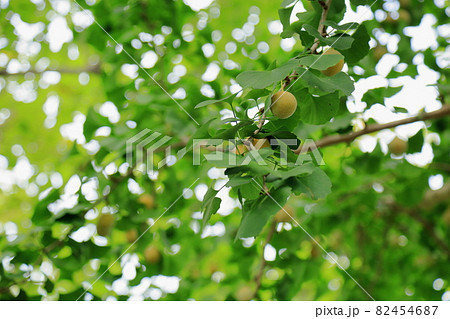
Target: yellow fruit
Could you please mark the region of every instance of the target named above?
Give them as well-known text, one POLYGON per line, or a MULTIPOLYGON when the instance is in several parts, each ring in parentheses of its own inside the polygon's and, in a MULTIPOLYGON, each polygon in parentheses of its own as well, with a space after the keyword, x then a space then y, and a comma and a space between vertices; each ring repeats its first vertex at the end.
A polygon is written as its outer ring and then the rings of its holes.
MULTIPOLYGON (((270 141, 264 138, 262 139, 252 139, 252 143, 256 150, 258 150, 262 148, 270 147, 270 141)), ((231 150, 232 153, 241 155, 249 151, 249 150, 245 144, 238 144, 235 148, 231 150)))
POLYGON ((161 259, 161 254, 159 250, 154 246, 150 246, 146 248, 144 252, 144 257, 147 263, 152 264, 158 264, 161 259))
POLYGON ((285 205, 282 209, 275 214, 274 218, 277 223, 284 222, 292 222, 294 217, 295 217, 295 212, 294 208, 289 205, 285 205))
POLYGON ((138 202, 142 204, 148 209, 153 209, 155 206, 155 200, 153 196, 149 194, 143 194, 138 198, 138 202))
POLYGON ((373 55, 376 61, 380 60, 387 52, 388 54, 386 47, 379 45, 377 45, 373 50, 373 55))
MULTIPOLYGON (((342 69, 344 65, 344 59, 342 58, 339 62, 325 70, 320 71, 325 75, 328 76, 333 76, 340 72, 342 69)), ((336 55, 340 55, 340 53, 336 50, 331 48, 329 49, 322 54, 327 55, 331 55, 329 54, 336 55)))
POLYGON ((393 19, 391 15, 388 13, 387 14, 385 21, 390 24, 395 24, 397 21, 393 19))
POLYGON ((271 99, 272 104, 271 109, 273 115, 281 119, 285 119, 293 115, 296 110, 297 106, 297 101, 295 97, 292 93, 285 91, 281 90, 273 95, 271 99))
POLYGON ((448 207, 446 211, 444 213, 442 217, 445 224, 450 225, 450 207, 448 207))
POLYGON ((400 0, 399 3, 400 1, 400 6, 404 8, 406 8, 410 6, 411 2, 410 0, 400 0))
POLYGON ((399 16, 398 20, 407 23, 405 24, 409 24, 411 21, 411 16, 409 12, 408 11, 404 9, 400 9, 399 12, 399 16))
POLYGON ((407 142, 397 137, 396 136, 388 146, 390 152, 394 155, 399 156, 405 153, 407 149, 408 145, 407 142))
POLYGON ((319 257, 321 252, 316 243, 312 243, 311 250, 311 258, 315 259, 319 257))
POLYGON ((136 229, 131 229, 126 232, 126 236, 127 242, 132 243, 134 243, 138 237, 138 233, 136 229))
POLYGON ((235 148, 231 150, 232 153, 241 155, 247 152, 248 150, 246 146, 247 145, 242 144, 238 144, 235 148))
POLYGON ((271 147, 269 140, 268 140, 264 138, 262 139, 258 139, 254 138, 252 141, 252 143, 257 150, 264 148, 271 147))
POLYGON ((244 285, 246 286, 242 286, 236 291, 235 296, 235 298, 240 301, 250 301, 254 296, 254 291, 250 286, 244 285))
POLYGON ((209 266, 209 271, 211 275, 219 270, 219 266, 215 263, 211 263, 209 266))
POLYGON ((101 236, 105 236, 109 235, 113 227, 114 223, 115 220, 113 215, 109 214, 102 214, 99 218, 97 224, 97 233, 101 236))

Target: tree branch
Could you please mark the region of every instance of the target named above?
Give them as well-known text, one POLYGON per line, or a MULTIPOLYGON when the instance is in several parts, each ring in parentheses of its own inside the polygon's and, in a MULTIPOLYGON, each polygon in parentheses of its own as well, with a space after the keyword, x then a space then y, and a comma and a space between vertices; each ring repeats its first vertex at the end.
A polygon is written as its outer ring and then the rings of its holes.
POLYGON ((255 130, 254 135, 258 134, 261 130, 263 126, 266 119, 266 112, 264 112, 264 108, 262 108, 262 112, 259 120, 257 125, 257 129, 255 130))
POLYGON ((318 148, 321 148, 342 143, 349 143, 353 141, 357 138, 361 136, 382 130, 416 122, 441 118, 450 115, 450 105, 444 105, 442 108, 436 111, 421 114, 404 119, 391 122, 383 124, 374 124, 368 126, 363 130, 342 135, 335 135, 327 136, 320 140, 319 141, 301 145, 293 152, 299 154, 303 154, 318 148))
MULTIPOLYGON (((361 136, 382 130, 420 121, 431 120, 445 117, 450 115, 450 105, 444 105, 441 109, 428 113, 424 113, 404 119, 383 124, 375 124, 367 126, 364 130, 341 135, 335 135, 327 136, 316 142, 313 142, 301 145, 293 152, 297 154, 303 154, 317 149, 342 143, 349 143, 361 136)), ((158 148, 153 152, 160 152, 164 151, 169 147, 176 148, 181 147, 185 147, 189 138, 185 138, 180 141, 171 145, 158 148)), ((253 149, 253 145, 249 143, 249 147, 253 149)), ((211 148, 211 152, 216 149, 211 148)), ((450 169, 450 165, 448 168, 447 169, 450 169)))
MULTIPOLYGON (((322 11, 321 18, 319 24, 318 31, 321 36, 325 35, 326 26, 324 24, 325 20, 326 21, 329 10, 332 0, 327 0, 326 2, 322 0, 318 0, 319 4, 321 5, 323 10, 322 11)), ((320 41, 317 37, 314 41, 314 43, 311 48, 311 53, 315 54, 318 47, 319 47, 320 41)))

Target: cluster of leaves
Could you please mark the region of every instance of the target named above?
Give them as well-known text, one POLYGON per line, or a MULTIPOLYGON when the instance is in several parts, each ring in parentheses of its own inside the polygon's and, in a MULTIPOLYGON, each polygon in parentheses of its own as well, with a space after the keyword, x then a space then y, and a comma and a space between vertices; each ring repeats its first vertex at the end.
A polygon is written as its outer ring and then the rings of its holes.
MULTIPOLYGON (((236 79, 243 91, 239 98, 234 94, 219 100, 210 100, 199 103, 196 108, 214 104, 219 104, 232 109, 235 117, 212 121, 195 137, 213 139, 266 138, 274 145, 283 145, 283 139, 292 139, 298 141, 298 145, 291 145, 283 155, 280 147, 265 148, 258 150, 264 161, 257 163, 249 163, 253 150, 234 165, 230 165, 230 158, 225 158, 224 163, 212 161, 217 167, 227 167, 225 173, 230 181, 225 185, 232 188, 239 199, 243 208, 243 217, 237 236, 242 237, 257 236, 272 215, 281 209, 291 194, 305 194, 314 199, 324 198, 331 190, 331 182, 312 160, 302 161, 302 165, 298 165, 298 156, 292 151, 300 145, 301 139, 293 132, 304 124, 318 125, 327 123, 333 118, 346 117, 348 113, 345 102, 354 89, 354 81, 344 71, 330 77, 320 72, 336 65, 343 55, 320 55, 310 51, 316 39, 322 46, 330 46, 340 50, 348 63, 352 65, 366 56, 369 51, 369 36, 365 27, 356 23, 350 23, 339 25, 333 22, 342 20, 346 8, 344 3, 333 4, 328 12, 329 20, 321 21, 323 7, 317 2, 310 2, 311 7, 309 11, 297 14, 299 20, 290 25, 289 21, 293 8, 291 0, 283 3, 288 7, 279 10, 280 20, 284 28, 281 37, 292 37, 295 33, 300 37, 304 50, 280 66, 274 61, 266 71, 246 71, 238 75, 236 79), (272 103, 272 96, 283 82, 282 86, 293 93, 298 103, 295 113, 287 119, 280 119, 269 117, 267 123, 259 130, 254 118, 249 118, 248 110, 261 105, 265 105, 257 115, 268 112, 272 103), (322 36, 317 30, 322 23, 334 29, 327 37, 322 36), (288 159, 286 163, 280 164, 282 156, 288 159)), ((210 192, 204 201, 205 222, 220 208, 220 200, 214 197, 214 189, 210 187, 210 192)))
MULTIPOLYGON (((85 6, 104 30, 93 24, 83 31, 73 22, 71 13, 66 17, 81 55, 76 61, 50 50, 43 31, 37 39, 42 48, 37 56, 22 57, 16 48, 16 32, 9 20, 16 11, 26 23, 46 23, 55 12, 51 7, 26 6, 20 1, 10 1, 6 11, 2 7, 0 24, 9 41, 3 50, 9 59, 25 59, 34 67, 42 57, 50 59, 52 69, 68 65, 91 69, 89 86, 76 85, 78 74, 63 74, 58 86, 39 86, 40 74, 8 75, 9 83, 32 82, 38 98, 30 104, 16 102, 11 94, 2 91, 2 105, 10 105, 13 116, 0 126, 2 151, 12 168, 20 159, 9 150, 20 143, 36 171, 30 181, 39 185, 39 196, 30 196, 19 185, 11 192, 0 193, 0 222, 15 222, 19 233, 0 237, 0 298, 27 300, 92 298, 98 300, 113 297, 124 301, 134 294, 113 289, 118 281, 132 288, 149 283, 143 298, 175 300, 235 300, 238 288, 249 284, 260 300, 354 300, 368 297, 329 258, 333 255, 377 299, 440 299, 443 291, 432 288, 435 278, 443 278, 448 286, 448 244, 445 240, 450 222, 444 217, 449 199, 423 203, 429 196, 428 177, 438 174, 448 179, 449 119, 441 119, 420 130, 409 142, 408 154, 419 152, 433 133, 440 134, 441 147, 434 147, 434 161, 429 167, 419 168, 402 159, 387 157, 378 145, 371 153, 362 153, 356 145, 339 145, 321 150, 327 165, 321 168, 315 158, 294 153, 297 146, 283 144, 284 139, 296 140, 298 145, 309 138, 319 139, 331 134, 352 132, 352 121, 360 115, 349 113, 346 106, 356 81, 376 75, 379 48, 386 50, 376 32, 399 36, 398 49, 392 51, 407 68, 393 68, 385 78, 419 75, 410 41, 403 31, 406 26, 418 26, 424 14, 432 14, 441 26, 449 17, 431 1, 414 1, 402 9, 410 14, 410 21, 390 19, 340 24, 347 9, 344 1, 333 1, 323 25, 329 27, 326 36, 318 31, 324 6, 318 1, 301 1, 306 9, 293 24, 289 23, 296 0, 267 3, 258 10, 243 1, 231 0, 195 13, 182 1, 108 0, 85 6), (172 136, 172 147, 190 145, 194 139, 269 139, 282 145, 252 150, 241 156, 228 152, 224 160, 211 159, 193 167, 191 153, 158 171, 156 176, 125 164, 127 139, 146 128, 172 136), (276 252, 275 260, 263 260, 268 221, 285 204, 293 205, 300 228, 295 223, 279 224, 269 244, 276 252), (293 93, 299 103, 295 113, 285 120, 270 116, 271 96, 281 87, 293 93), (45 113, 29 111, 30 107, 40 108, 50 94, 62 97, 56 126, 42 129, 45 113), (342 54, 349 69, 329 78, 321 73, 342 57, 334 55, 324 56, 310 52, 316 38, 320 47, 332 46, 342 54), (74 142, 60 136, 60 129, 80 114, 84 114, 83 137, 96 151, 80 140, 74 142), (249 7, 253 21, 262 20, 248 40, 238 41, 230 36, 248 12, 235 7, 249 7), (280 48, 279 37, 268 33, 264 24, 275 19, 277 9, 283 29, 282 38, 296 38, 295 50, 288 54, 280 48), (104 212, 115 216, 113 229, 106 237, 95 235, 95 223, 104 212), (226 204, 217 185, 228 187, 235 203, 233 212, 220 212, 226 204), (180 281, 176 292, 158 284, 157 276, 176 276, 180 281), (136 65, 149 50, 156 54, 155 67, 140 69, 136 65), (67 186, 37 182, 39 173, 62 177, 67 186), (112 102, 121 118, 112 122, 102 111, 104 101, 112 102), (218 78, 211 81, 201 77, 207 65, 221 66, 218 78), (151 245, 162 253, 159 263, 147 262, 144 251, 151 245), (226 178, 209 178, 211 167, 225 168, 226 178), (168 81, 176 66, 183 66, 188 71, 176 80, 168 81), (204 196, 189 194, 188 186, 204 185, 204 196), (268 41, 269 53, 258 53, 258 41, 268 41), (253 286, 261 265, 265 266, 259 288, 253 286), (129 231, 135 231, 139 240, 130 247, 129 231), (142 193, 153 196, 154 205, 141 200, 142 193), (205 44, 216 48, 212 55, 203 54, 205 44), (267 114, 265 125, 258 129, 261 113, 267 114), (136 70, 135 74, 125 76, 124 68, 136 70), (326 255, 315 243, 319 242, 331 255, 326 255), (237 47, 233 50, 225 50, 230 41, 237 47), (237 67, 225 67, 231 58, 237 67), (262 108, 251 118, 249 110, 262 108), (72 199, 70 209, 60 205, 72 199), (229 89, 237 83, 243 91, 229 89), (92 234, 80 241, 82 232, 92 234), (97 196, 86 196, 92 188, 97 196), (199 90, 207 86, 209 94, 199 90), (307 229, 313 239, 301 230, 307 229), (139 262, 130 265, 135 256, 139 262)), ((422 50, 424 63, 439 74, 439 87, 443 93, 448 85, 448 70, 439 69, 437 54, 448 44, 443 37, 437 36, 438 48, 422 50)), ((403 89, 390 82, 384 87, 368 90, 361 99, 369 106, 380 104, 403 89)), ((350 0, 351 8, 372 5, 371 11, 387 11, 386 1, 350 0)), ((156 154, 155 162, 162 160, 166 154, 156 154)), ((234 145, 217 145, 229 151, 234 145)), ((400 113, 406 110, 397 107, 393 112, 400 113)), ((82 10, 73 4, 73 12, 82 10)))

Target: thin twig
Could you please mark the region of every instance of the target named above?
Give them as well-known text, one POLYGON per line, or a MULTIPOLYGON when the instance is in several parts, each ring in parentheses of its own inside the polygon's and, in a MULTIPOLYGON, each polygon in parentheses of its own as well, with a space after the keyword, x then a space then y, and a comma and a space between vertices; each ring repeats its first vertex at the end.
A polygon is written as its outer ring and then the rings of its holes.
POLYGON ((398 126, 412 123, 416 122, 441 118, 450 115, 450 105, 444 105, 441 109, 432 112, 426 113, 422 113, 416 116, 411 117, 383 124, 374 124, 368 126, 363 130, 342 135, 334 135, 328 136, 316 142, 309 143, 304 145, 300 145, 293 153, 299 154, 303 154, 318 148, 321 148, 342 143, 349 143, 353 141, 358 137, 375 132, 385 129, 393 128, 398 126))
POLYGON ((258 134, 261 130, 263 126, 266 119, 266 112, 263 111, 257 125, 257 129, 255 130, 254 135, 258 134))
MULTIPOLYGON (((332 0, 327 0, 329 1, 319 1, 319 3, 322 7, 322 12, 321 17, 318 28, 318 31, 321 36, 324 36, 326 33, 326 27, 324 23, 326 21, 329 10, 332 0)), ((319 46, 320 42, 321 41, 317 38, 316 38, 311 48, 311 52, 316 55, 316 51, 319 46)))

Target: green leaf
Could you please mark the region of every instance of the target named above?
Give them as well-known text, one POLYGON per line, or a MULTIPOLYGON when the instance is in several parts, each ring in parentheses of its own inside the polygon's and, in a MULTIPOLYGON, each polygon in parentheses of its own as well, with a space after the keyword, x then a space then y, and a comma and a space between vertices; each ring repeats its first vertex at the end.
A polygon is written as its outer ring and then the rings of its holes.
MULTIPOLYGON (((318 90, 326 93, 330 93, 334 92, 338 90, 342 92, 348 97, 354 90, 354 83, 350 77, 345 73, 341 72, 331 77, 325 76, 317 72, 300 68, 297 70, 301 80, 306 82, 311 93, 319 94, 318 90)), ((299 101, 301 98, 299 95, 299 101)))
POLYGON ((288 28, 290 25, 290 18, 293 8, 294 7, 290 7, 288 8, 282 8, 278 10, 279 18, 280 16, 280 21, 282 24, 284 29, 288 28))
POLYGON ((299 96, 299 100, 300 118, 304 123, 315 124, 323 124, 329 121, 332 117, 336 115, 339 109, 339 96, 337 92, 322 96, 318 97, 313 96, 309 94, 307 89, 299 92, 296 92, 296 96, 299 96))
POLYGON ((395 112, 400 113, 408 113, 410 112, 406 109, 402 107, 394 107, 395 112))
POLYGON ((377 88, 370 90, 368 90, 363 96, 361 100, 369 105, 378 104, 376 103, 384 105, 385 98, 391 97, 392 96, 398 93, 403 88, 401 87, 379 87, 381 88, 377 88))
POLYGON ((90 107, 86 116, 86 119, 83 126, 83 133, 87 141, 91 140, 94 135, 94 134, 99 127, 104 126, 110 126, 111 123, 108 120, 108 119, 102 116, 98 113, 95 111, 93 107, 90 107))
POLYGON ((312 199, 319 199, 324 198, 331 193, 331 188, 332 184, 328 176, 319 168, 315 168, 310 175, 305 176, 301 177, 296 177, 289 180, 289 184, 292 188, 293 194, 299 195, 303 193, 312 199))
POLYGON ((51 224, 53 215, 48 209, 48 205, 54 202, 58 199, 59 199, 60 194, 59 193, 59 189, 54 189, 43 199, 39 201, 35 207, 34 212, 31 219, 33 223, 39 226, 42 226, 51 224))
POLYGON ((220 207, 221 201, 221 200, 222 199, 214 197, 217 195, 218 191, 214 190, 215 189, 211 186, 208 190, 203 199, 201 209, 203 213, 203 227, 205 226, 213 214, 215 214, 220 207))
POLYGON ((262 89, 282 80, 291 73, 294 68, 298 65, 298 61, 294 59, 289 61, 283 65, 270 71, 245 71, 237 76, 236 80, 241 87, 246 88, 251 87, 257 89, 262 89))
POLYGON ((304 165, 298 166, 288 170, 279 170, 275 171, 268 176, 267 179, 269 182, 273 180, 278 178, 283 180, 296 176, 302 176, 310 174, 314 171, 315 167, 313 163, 309 163, 304 165))
POLYGON ((341 50, 345 50, 351 48, 352 44, 354 40, 352 37, 345 34, 341 34, 331 37, 328 38, 324 38, 317 30, 317 29, 312 26, 308 24, 306 24, 303 26, 306 31, 311 36, 318 39, 323 44, 325 44, 333 47, 334 48, 341 50))
POLYGON ((253 122, 249 120, 245 121, 242 121, 237 124, 226 129, 223 129, 216 132, 216 134, 211 138, 216 139, 233 139, 236 137, 236 133, 242 128, 246 126, 251 125, 253 122))
MULTIPOLYGON (((92 203, 79 203, 72 208, 68 209, 64 209, 58 213, 55 217, 55 219, 61 221, 65 215, 77 215, 81 213, 82 212, 86 211, 92 207, 92 203)), ((74 216, 70 217, 67 218, 69 219, 74 219, 74 216)))
POLYGON ((296 14, 296 15, 301 23, 304 24, 309 24, 313 21, 316 16, 316 13, 313 11, 308 11, 306 12, 301 12, 296 14))
POLYGON ((424 140, 423 130, 419 130, 415 135, 409 138, 408 143, 408 148, 407 153, 411 154, 421 152, 423 146, 424 140))
POLYGON ((304 31, 300 31, 299 34, 301 42, 304 47, 310 47, 313 45, 314 41, 315 38, 312 36, 307 33, 309 32, 304 31))
POLYGON ((370 0, 350 0, 350 3, 355 6, 364 5, 369 5, 371 4, 370 0))
POLYGON ((340 51, 345 57, 345 62, 353 64, 359 61, 367 55, 369 51, 370 47, 369 45, 370 37, 366 28, 365 25, 360 25, 358 29, 353 33, 352 38, 355 40, 351 43, 351 47, 349 49, 340 51))
POLYGON ((217 100, 207 100, 199 103, 194 107, 195 109, 210 105, 214 104, 225 103, 231 105, 232 102, 235 97, 238 93, 236 93, 221 99, 217 100))
POLYGON ((261 187, 263 183, 263 179, 260 175, 256 177, 252 178, 250 183, 243 184, 238 187, 239 190, 243 197, 247 200, 252 200, 257 199, 262 191, 261 187))
POLYGON ((252 181, 252 177, 250 176, 240 177, 242 176, 232 176, 234 177, 230 177, 229 181, 226 184, 227 187, 234 187, 249 183, 252 181))
POLYGON ((326 38, 323 39, 323 43, 324 42, 328 45, 341 51, 346 50, 352 47, 353 42, 354 44, 354 39, 353 37, 346 34, 338 34, 338 35, 326 38))
POLYGON ((239 238, 245 238, 257 236, 261 231, 271 216, 280 210, 286 202, 292 190, 287 186, 283 186, 276 190, 270 192, 270 196, 266 195, 261 195, 258 199, 250 201, 246 201, 243 208, 243 216, 236 237, 239 238))
POLYGON ((303 57, 299 59, 299 64, 305 66, 315 69, 320 70, 325 70, 330 67, 336 65, 340 60, 344 58, 342 55, 338 54, 325 54, 323 55, 308 55, 303 57))
POLYGON ((281 2, 281 7, 286 7, 292 4, 293 3, 299 1, 297 0, 283 0, 282 4, 281 2))
POLYGON ((203 224, 203 227, 206 226, 206 225, 212 216, 213 215, 217 212, 220 207, 222 199, 215 197, 213 199, 208 202, 204 208, 202 224, 203 224))
POLYGON ((192 147, 193 141, 193 140, 198 139, 207 139, 211 138, 211 135, 209 133, 209 126, 215 121, 217 121, 217 119, 213 118, 211 118, 209 119, 200 125, 200 126, 195 132, 187 144, 187 147, 192 147))
POLYGON ((339 25, 333 21, 329 20, 324 21, 324 25, 329 26, 335 29, 336 30, 345 31, 358 28, 359 24, 355 22, 346 23, 342 25, 339 25))
POLYGON ((251 99, 256 101, 257 100, 262 97, 269 95, 272 92, 266 89, 252 89, 242 98, 245 99, 251 99))

